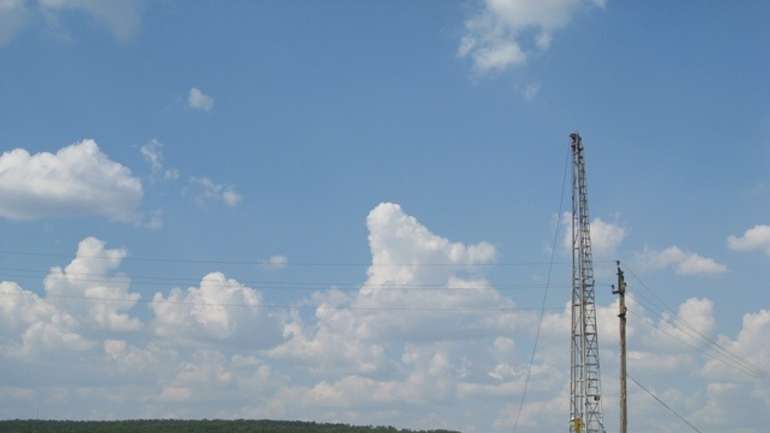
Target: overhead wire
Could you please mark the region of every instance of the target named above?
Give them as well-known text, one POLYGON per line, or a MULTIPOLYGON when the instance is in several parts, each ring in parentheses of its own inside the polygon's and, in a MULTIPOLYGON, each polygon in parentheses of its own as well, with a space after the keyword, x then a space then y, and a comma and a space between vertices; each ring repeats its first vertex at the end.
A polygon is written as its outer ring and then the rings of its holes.
MULTIPOLYGON (((667 312, 669 316, 664 318, 681 330, 685 333, 691 335, 696 339, 713 348, 717 352, 728 359, 734 364, 741 364, 745 370, 751 371, 753 376, 767 378, 767 373, 742 357, 734 353, 720 344, 714 339, 700 331, 695 327, 679 317, 667 303, 661 299, 633 270, 628 269, 629 273, 640 283, 640 287, 644 288, 657 302, 661 306, 660 310, 667 312)), ((655 308, 637 299, 641 307, 653 313, 658 313, 662 318, 663 314, 655 308)), ((635 295, 639 298, 639 292, 634 290, 635 295)))
MULTIPOLYGON (((341 287, 333 286, 275 286, 253 287, 253 289, 263 292, 318 292, 328 290, 336 290, 342 292, 356 292, 361 290, 362 288, 371 289, 381 292, 420 293, 446 293, 474 295, 486 291, 493 291, 499 293, 508 293, 515 292, 519 293, 525 290, 540 290, 543 288, 537 287, 508 287, 504 286, 488 287, 423 287, 401 286, 373 286, 341 287)), ((136 290, 161 290, 159 284, 131 284, 130 288, 136 290)), ((14 277, 14 280, 25 281, 24 279, 14 277)), ((172 287, 180 287, 173 284, 172 287)), ((250 287, 248 284, 244 287, 250 287)))
POLYGON ((753 379, 761 379, 762 377, 755 372, 749 369, 740 364, 735 364, 728 358, 720 356, 714 352, 708 351, 708 347, 696 343, 686 338, 664 329, 658 328, 644 320, 644 317, 634 310, 627 308, 627 312, 634 316, 639 318, 641 323, 653 330, 664 334, 681 342, 697 351, 707 358, 714 361, 721 363, 725 366, 739 370, 742 373, 753 379))
MULTIPOLYGON (((359 282, 334 282, 302 281, 270 280, 251 280, 237 279, 238 283, 257 287, 261 290, 285 289, 290 290, 319 290, 334 288, 342 290, 347 289, 359 289, 363 287, 378 289, 428 290, 471 291, 484 289, 509 290, 518 290, 541 289, 544 287, 527 282, 517 283, 505 283, 493 286, 447 286, 440 284, 427 284, 411 283, 399 284, 395 283, 379 284, 371 284, 359 282)), ((199 284, 203 277, 164 276, 156 275, 139 275, 118 273, 111 275, 107 275, 99 273, 71 272, 59 274, 66 280, 99 283, 113 283, 124 277, 130 280, 132 287, 139 285, 179 284, 183 285, 187 284, 192 285, 199 284)), ((28 279, 39 278, 41 274, 50 270, 19 268, 8 268, 0 267, 0 274, 4 277, 28 279)))
MULTIPOLYGON (((482 263, 451 263, 447 262, 425 263, 414 262, 408 263, 323 262, 300 262, 281 263, 280 268, 295 267, 408 267, 454 267, 458 268, 491 267, 515 267, 569 265, 570 262, 527 261, 482 263)), ((271 268, 277 267, 268 260, 238 260, 216 259, 199 259, 164 257, 147 257, 126 255, 120 261, 134 261, 168 263, 208 264, 257 266, 271 268)), ((0 250, 0 255, 42 257, 72 258, 72 253, 51 253, 27 251, 0 250)), ((76 258, 85 259, 114 261, 114 258, 101 254, 97 255, 77 255, 76 258)), ((602 260, 594 263, 604 263, 602 260)))
POLYGON ((730 352, 724 351, 713 345, 699 334, 681 324, 681 320, 674 317, 669 314, 665 314, 648 305, 643 301, 636 299, 636 304, 653 316, 662 320, 671 327, 678 331, 681 335, 666 331, 665 328, 652 327, 657 331, 685 342, 705 355, 724 364, 741 370, 745 373, 755 378, 761 378, 765 376, 764 372, 740 357, 730 352), (688 337, 683 339, 682 335, 688 337))
POLYGON ((698 433, 703 433, 699 428, 692 423, 652 392, 643 385, 640 382, 630 375, 626 376, 633 381, 637 386, 653 398, 657 402, 673 414, 682 421, 694 431, 698 433))
MULTIPOLYGON (((262 304, 204 302, 177 300, 168 298, 158 299, 151 299, 120 297, 103 297, 80 295, 68 295, 48 294, 45 299, 51 298, 55 299, 72 300, 103 304, 116 303, 145 304, 160 304, 183 305, 194 307, 211 307, 261 309, 292 309, 315 308, 319 305, 307 304, 262 304)), ((385 306, 370 306, 352 305, 338 306, 326 304, 331 308, 335 308, 357 311, 409 311, 432 312, 475 313, 485 313, 500 312, 504 313, 530 311, 540 311, 542 307, 510 307, 460 308, 420 307, 403 305, 385 306)), ((562 307, 548 307, 547 310, 561 311, 562 307)), ((1 297, 9 294, 0 293, 1 297)))
POLYGON ((512 431, 516 433, 519 425, 520 417, 525 405, 533 366, 535 359, 539 342, 545 311, 551 280, 553 267, 561 225, 561 216, 563 211, 565 190, 569 158, 569 151, 565 157, 561 187, 559 206, 550 254, 549 265, 547 269, 546 284, 544 290, 533 347, 528 364, 523 388, 515 418, 512 431))

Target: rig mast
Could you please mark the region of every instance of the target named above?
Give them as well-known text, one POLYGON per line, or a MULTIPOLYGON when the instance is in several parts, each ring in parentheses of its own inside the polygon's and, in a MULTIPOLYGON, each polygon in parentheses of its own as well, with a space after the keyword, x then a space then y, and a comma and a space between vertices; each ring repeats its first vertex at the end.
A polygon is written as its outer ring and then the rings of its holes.
POLYGON ((578 133, 570 133, 572 154, 572 297, 571 307, 572 327, 571 336, 570 433, 605 433, 602 411, 600 371, 594 281, 586 180, 586 174, 582 140, 578 133))

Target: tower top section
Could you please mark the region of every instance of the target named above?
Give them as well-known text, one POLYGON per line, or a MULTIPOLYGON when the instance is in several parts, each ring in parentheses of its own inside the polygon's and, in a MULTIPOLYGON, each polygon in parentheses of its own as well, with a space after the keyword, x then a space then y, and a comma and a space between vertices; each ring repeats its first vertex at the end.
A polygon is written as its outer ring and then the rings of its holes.
POLYGON ((583 149, 582 140, 582 139, 580 135, 577 131, 570 134, 571 142, 571 146, 573 153, 581 153, 583 149))

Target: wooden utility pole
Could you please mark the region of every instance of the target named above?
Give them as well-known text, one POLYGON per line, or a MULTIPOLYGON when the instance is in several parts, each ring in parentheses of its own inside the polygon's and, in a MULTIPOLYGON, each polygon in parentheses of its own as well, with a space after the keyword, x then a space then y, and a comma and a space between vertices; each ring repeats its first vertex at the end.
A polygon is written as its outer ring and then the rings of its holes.
POLYGON ((613 286, 613 294, 619 295, 619 313, 620 355, 620 428, 619 433, 627 433, 627 426, 628 422, 627 415, 627 385, 626 380, 627 376, 626 365, 626 334, 627 312, 625 301, 626 285, 623 271, 620 267, 620 261, 617 261, 617 279, 618 277, 617 287, 613 286))

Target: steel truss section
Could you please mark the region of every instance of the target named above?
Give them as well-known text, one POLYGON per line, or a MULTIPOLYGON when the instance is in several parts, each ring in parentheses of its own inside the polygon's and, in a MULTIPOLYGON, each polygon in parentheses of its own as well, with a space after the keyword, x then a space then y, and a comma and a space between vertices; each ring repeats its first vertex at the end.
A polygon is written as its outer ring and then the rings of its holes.
POLYGON ((600 368, 592 254, 586 180, 586 171, 582 139, 578 133, 571 134, 572 164, 572 290, 571 308, 572 328, 571 334, 570 403, 570 433, 605 433, 602 409, 600 368))

